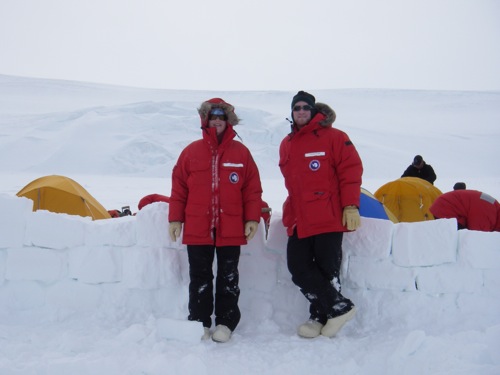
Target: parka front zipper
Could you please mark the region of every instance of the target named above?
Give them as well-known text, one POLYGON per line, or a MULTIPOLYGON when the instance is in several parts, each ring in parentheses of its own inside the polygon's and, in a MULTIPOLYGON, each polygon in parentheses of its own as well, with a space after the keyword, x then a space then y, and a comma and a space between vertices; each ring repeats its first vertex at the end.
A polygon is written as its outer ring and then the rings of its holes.
POLYGON ((212 208, 212 215, 211 226, 212 230, 211 232, 213 237, 213 230, 218 228, 219 220, 219 170, 218 166, 219 162, 219 154, 217 148, 212 148, 212 208))

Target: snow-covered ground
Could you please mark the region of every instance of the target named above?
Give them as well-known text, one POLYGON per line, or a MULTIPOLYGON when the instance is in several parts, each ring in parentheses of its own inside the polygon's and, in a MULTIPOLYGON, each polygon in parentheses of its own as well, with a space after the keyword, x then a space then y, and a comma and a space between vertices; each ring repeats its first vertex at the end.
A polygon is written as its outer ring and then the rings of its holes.
MULTIPOLYGON (((147 90, 72 82, 0 76, 0 343, 0 374, 307 374, 500 374, 499 240, 498 233, 454 232, 446 221, 396 225, 376 220, 363 220, 364 230, 346 237, 345 291, 358 305, 358 315, 333 339, 303 340, 295 335, 296 326, 308 317, 305 300, 290 281, 284 258, 286 243, 279 221, 285 191, 277 164, 279 143, 289 130, 290 101, 295 92, 218 92, 147 90), (161 228, 168 205, 150 205, 136 216, 98 223, 41 212, 32 215, 24 200, 14 195, 32 179, 56 173, 75 179, 109 210, 129 204, 135 213, 140 198, 151 193, 170 195, 170 171, 184 145, 201 137, 196 109, 202 101, 217 96, 232 103, 243 122, 235 128, 252 152, 261 172, 265 199, 273 209, 274 220, 267 243, 262 236, 244 248, 241 264, 243 318, 231 341, 224 345, 195 340, 197 327, 186 323, 187 279, 186 255, 180 244, 170 244, 161 228), (27 223, 27 234, 20 241, 15 231, 16 223, 27 223)), ((373 193, 385 183, 398 178, 416 154, 421 154, 437 173, 436 186, 445 193, 458 181, 467 182, 467 186, 500 198, 500 169, 497 160, 500 137, 500 93, 372 90, 313 90, 318 102, 326 102, 338 113, 335 125, 348 133, 360 152, 365 166, 363 186, 373 193)))

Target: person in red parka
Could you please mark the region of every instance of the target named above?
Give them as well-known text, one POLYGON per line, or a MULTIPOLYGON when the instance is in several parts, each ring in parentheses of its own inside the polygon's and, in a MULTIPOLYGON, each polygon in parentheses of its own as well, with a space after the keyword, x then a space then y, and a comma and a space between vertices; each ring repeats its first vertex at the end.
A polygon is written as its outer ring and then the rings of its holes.
POLYGON ((118 210, 116 209, 112 209, 114 210, 108 210, 109 215, 110 213, 111 218, 119 218, 121 216, 121 212, 118 210))
POLYGON ((262 191, 258 168, 249 150, 241 142, 234 140, 236 133, 233 128, 239 121, 232 105, 219 98, 214 98, 202 103, 198 111, 201 119, 202 139, 192 142, 182 151, 172 172, 172 186, 169 207, 169 231, 172 241, 176 241, 183 232, 182 243, 187 245, 190 278, 189 291, 189 320, 202 322, 205 329, 203 339, 210 338, 211 316, 214 310, 213 281, 212 265, 215 254, 217 257, 217 272, 215 292, 215 319, 216 329, 211 338, 217 342, 225 342, 229 340, 241 317, 238 302, 240 292, 238 266, 241 245, 252 239, 257 230, 261 215, 262 191))
POLYGON ((170 199, 169 197, 164 195, 158 194, 150 194, 145 196, 139 201, 138 205, 138 209, 140 210, 144 207, 152 203, 158 202, 162 202, 169 203, 170 199))
POLYGON ((264 223, 266 232, 266 240, 267 238, 270 225, 271 216, 272 214, 272 210, 269 206, 267 202, 263 201, 262 200, 261 217, 264 223))
POLYGON ((458 229, 465 229, 490 232, 493 231, 500 231, 500 206, 499 202, 489 195, 480 191, 458 189, 440 195, 434 202, 429 209, 436 219, 453 218, 457 220, 458 229))
POLYGON ((348 320, 352 318, 355 312, 354 304, 340 293, 339 275, 342 258, 342 241, 344 232, 357 229, 360 224, 359 206, 363 166, 356 148, 345 133, 332 127, 336 114, 328 105, 315 102, 315 96, 301 90, 292 98, 292 132, 281 141, 279 165, 289 194, 283 206, 283 223, 287 229, 288 238, 287 249, 287 264, 293 280, 310 303, 310 319, 298 327, 298 333, 300 337, 312 338, 320 335, 333 337, 348 320))

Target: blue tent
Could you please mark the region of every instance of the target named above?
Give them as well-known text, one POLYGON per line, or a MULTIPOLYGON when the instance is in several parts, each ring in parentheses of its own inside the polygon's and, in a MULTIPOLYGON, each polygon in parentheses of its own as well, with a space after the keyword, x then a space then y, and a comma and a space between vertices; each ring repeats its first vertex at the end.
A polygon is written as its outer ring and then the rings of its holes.
POLYGON ((361 216, 365 217, 382 219, 389 220, 395 223, 398 223, 398 221, 394 214, 386 207, 372 194, 367 190, 361 187, 360 206, 359 210, 361 216))

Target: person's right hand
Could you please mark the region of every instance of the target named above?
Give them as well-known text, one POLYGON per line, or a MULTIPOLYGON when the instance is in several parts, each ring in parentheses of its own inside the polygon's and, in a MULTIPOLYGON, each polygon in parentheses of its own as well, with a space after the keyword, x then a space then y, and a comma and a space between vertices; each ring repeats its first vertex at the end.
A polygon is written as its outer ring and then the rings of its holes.
POLYGON ((180 235, 182 228, 182 223, 180 222, 170 222, 169 225, 169 232, 172 242, 176 242, 180 235))

